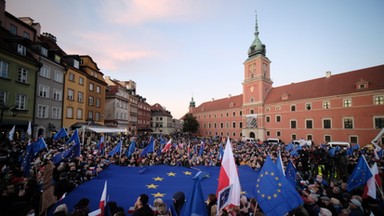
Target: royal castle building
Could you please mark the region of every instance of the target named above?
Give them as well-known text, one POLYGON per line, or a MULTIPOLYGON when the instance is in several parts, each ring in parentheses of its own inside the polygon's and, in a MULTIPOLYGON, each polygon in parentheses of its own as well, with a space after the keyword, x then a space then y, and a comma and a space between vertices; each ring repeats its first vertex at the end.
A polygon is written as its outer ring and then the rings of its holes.
POLYGON ((282 86, 274 87, 272 81, 273 73, 270 69, 271 60, 266 56, 266 46, 260 41, 257 21, 256 21, 254 39, 248 50, 248 57, 243 64, 244 69, 242 86, 243 90, 242 94, 205 102, 196 107, 192 97, 188 111, 196 118, 200 125, 198 135, 205 137, 214 136, 228 136, 235 139, 252 138, 263 140, 270 138, 277 138, 286 143, 296 139, 312 140, 315 144, 324 143, 328 141, 345 141, 353 143, 359 143, 361 147, 369 143, 384 126, 384 65, 380 65, 346 72, 334 75, 327 71, 323 77, 282 86))

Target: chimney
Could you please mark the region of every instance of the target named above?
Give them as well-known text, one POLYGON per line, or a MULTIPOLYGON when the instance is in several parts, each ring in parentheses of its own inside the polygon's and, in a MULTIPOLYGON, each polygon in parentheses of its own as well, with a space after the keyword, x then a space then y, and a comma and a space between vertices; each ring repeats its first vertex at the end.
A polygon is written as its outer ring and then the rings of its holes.
POLYGON ((228 98, 231 98, 231 94, 228 94, 228 98))
POLYGON ((214 98, 212 98, 212 101, 214 101, 214 98))
POLYGON ((326 71, 326 78, 330 78, 331 76, 331 71, 326 71))
POLYGON ((56 43, 57 42, 57 38, 53 35, 51 33, 45 32, 41 34, 46 37, 52 41, 56 43))

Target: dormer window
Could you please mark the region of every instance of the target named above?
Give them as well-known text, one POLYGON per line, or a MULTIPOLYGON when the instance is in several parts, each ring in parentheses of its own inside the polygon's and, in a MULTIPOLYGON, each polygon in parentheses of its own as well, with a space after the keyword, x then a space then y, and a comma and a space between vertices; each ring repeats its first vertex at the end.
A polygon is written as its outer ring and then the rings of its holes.
POLYGON ((48 55, 48 50, 46 48, 42 47, 41 48, 41 55, 45 56, 46 58, 48 55))
POLYGON ((368 81, 362 79, 356 83, 356 90, 359 90, 368 88, 369 84, 368 81))
POLYGON ((25 56, 26 56, 26 47, 20 44, 18 44, 17 48, 17 52, 22 55, 25 56))
POLYGON ((78 69, 79 69, 79 61, 78 60, 74 60, 74 67, 78 69))
POLYGON ((281 100, 288 100, 289 96, 287 93, 285 93, 281 96, 281 100))
POLYGON ((56 63, 60 63, 61 61, 61 60, 60 56, 56 55, 54 56, 54 60, 56 63))

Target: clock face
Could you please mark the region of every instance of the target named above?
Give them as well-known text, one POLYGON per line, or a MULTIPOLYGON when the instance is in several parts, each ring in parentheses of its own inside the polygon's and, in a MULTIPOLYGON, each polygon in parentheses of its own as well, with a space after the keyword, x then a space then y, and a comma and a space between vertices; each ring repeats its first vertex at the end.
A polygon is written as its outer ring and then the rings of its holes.
POLYGON ((255 64, 251 64, 249 67, 249 70, 252 72, 256 71, 255 70, 255 64))

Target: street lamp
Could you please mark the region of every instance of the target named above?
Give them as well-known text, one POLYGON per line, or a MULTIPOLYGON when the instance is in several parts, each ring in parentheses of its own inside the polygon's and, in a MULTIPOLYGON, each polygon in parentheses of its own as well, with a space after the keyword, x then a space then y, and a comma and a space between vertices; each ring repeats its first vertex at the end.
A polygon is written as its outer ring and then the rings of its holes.
POLYGON ((12 116, 15 117, 16 117, 17 113, 18 110, 17 110, 16 106, 13 106, 5 104, 4 101, 1 101, 0 104, 0 126, 2 125, 4 112, 8 111, 9 109, 12 113, 12 116))

